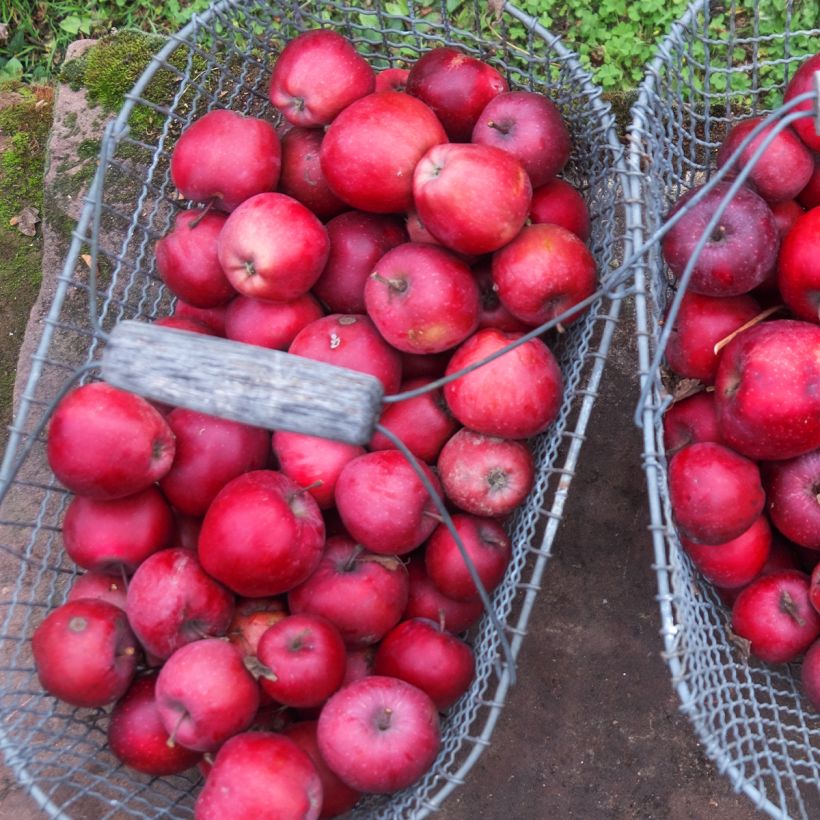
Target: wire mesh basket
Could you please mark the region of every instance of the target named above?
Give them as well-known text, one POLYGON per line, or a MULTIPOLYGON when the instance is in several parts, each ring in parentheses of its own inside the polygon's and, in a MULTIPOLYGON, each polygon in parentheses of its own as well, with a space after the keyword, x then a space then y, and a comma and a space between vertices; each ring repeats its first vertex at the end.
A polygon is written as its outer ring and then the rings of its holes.
POLYGON ((376 69, 404 65, 431 47, 450 43, 499 67, 513 87, 546 92, 562 111, 575 145, 564 176, 584 192, 592 217, 591 247, 603 279, 586 312, 564 332, 551 331, 550 342, 564 374, 565 397, 555 424, 533 442, 537 471, 536 487, 510 523, 514 554, 506 577, 491 599, 498 631, 485 613, 472 639, 477 661, 475 683, 443 720, 441 751, 431 770, 414 786, 393 796, 364 798, 354 814, 371 817, 420 817, 438 808, 486 748, 515 675, 511 663, 501 663, 504 642, 513 658, 518 652, 564 506, 620 309, 621 279, 615 272, 624 165, 610 110, 571 52, 532 19, 511 5, 492 12, 479 3, 414 4, 269 3, 258 0, 223 0, 192 20, 157 53, 103 139, 98 172, 76 230, 12 428, 0 475, 0 549, 2 553, 0 740, 7 764, 44 810, 52 816, 190 816, 198 787, 198 774, 155 779, 126 770, 106 748, 107 709, 74 709, 46 695, 38 685, 28 639, 50 609, 63 601, 76 571, 61 547, 60 526, 69 497, 52 477, 44 456, 44 426, 60 393, 78 381, 99 377, 99 360, 111 329, 125 319, 150 319, 168 313, 173 300, 156 275, 152 243, 169 230, 179 203, 169 177, 169 154, 183 127, 210 109, 222 107, 278 121, 266 94, 271 64, 287 40, 307 29, 330 25, 349 37, 376 69))
MULTIPOLYGON (((803 59, 820 50, 820 18, 816 2, 698 2, 693 3, 659 46, 656 58, 649 66, 632 112, 628 163, 631 188, 627 198, 627 254, 644 253, 635 265, 636 327, 642 393, 635 420, 643 429, 644 455, 665 654, 673 684, 705 750, 738 791, 744 791, 756 805, 775 817, 816 817, 820 811, 820 718, 800 692, 798 664, 771 666, 746 658, 732 640, 729 612, 683 551, 671 514, 661 418, 673 399, 664 378, 663 351, 692 268, 677 283, 661 257, 660 240, 667 230, 666 213, 683 192, 704 184, 707 192, 726 175, 715 168, 718 145, 733 123, 750 116, 770 117, 777 130, 812 111, 796 113, 793 105, 783 106, 783 90, 803 59)), ((751 161, 721 202, 730 200, 753 166, 751 161)))

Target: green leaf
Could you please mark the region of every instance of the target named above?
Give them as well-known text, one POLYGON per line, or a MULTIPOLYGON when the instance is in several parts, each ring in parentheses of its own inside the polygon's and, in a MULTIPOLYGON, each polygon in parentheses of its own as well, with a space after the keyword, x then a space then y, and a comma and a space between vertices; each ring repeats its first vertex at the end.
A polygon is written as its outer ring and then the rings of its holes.
POLYGON ((76 35, 81 32, 85 34, 90 34, 92 21, 90 18, 82 18, 76 15, 69 15, 60 22, 60 29, 72 35, 76 35))
POLYGON ((12 57, 7 60, 0 71, 0 73, 6 80, 7 78, 16 79, 22 76, 23 72, 23 65, 16 57, 12 57))

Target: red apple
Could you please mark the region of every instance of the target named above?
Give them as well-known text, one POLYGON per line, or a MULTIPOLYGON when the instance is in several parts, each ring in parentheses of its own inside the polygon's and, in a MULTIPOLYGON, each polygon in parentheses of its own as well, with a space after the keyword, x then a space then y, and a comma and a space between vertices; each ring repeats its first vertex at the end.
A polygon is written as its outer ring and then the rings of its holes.
POLYGON ((125 577, 121 574, 117 575, 95 570, 91 570, 81 575, 77 576, 65 600, 71 601, 90 598, 103 600, 125 610, 127 589, 125 577))
MULTIPOLYGON (((445 385, 444 395, 451 412, 464 426, 487 435, 511 438, 529 438, 545 430, 556 418, 562 401, 563 383, 561 372, 551 350, 539 339, 532 339, 445 385)), ((522 335, 488 328, 478 331, 458 348, 448 364, 446 375, 451 375, 496 353, 522 335)))
POLYGON ((801 670, 801 681, 803 689, 811 704, 817 712, 820 712, 820 641, 815 641, 807 651, 803 659, 801 670))
POLYGON ((383 69, 376 74, 376 82, 375 91, 391 91, 402 92, 406 90, 407 79, 409 74, 409 70, 395 67, 393 68, 383 69))
POLYGON ((400 357, 402 364, 402 374, 408 381, 421 378, 428 379, 436 379, 443 376, 451 355, 450 351, 445 351, 439 354, 415 354, 400 352, 400 357))
POLYGON ((693 443, 704 441, 720 442, 720 438, 714 392, 703 391, 672 404, 663 417, 664 443, 668 458, 683 447, 693 443))
POLYGON ((768 460, 780 460, 796 457, 820 447, 820 360, 817 355, 820 344, 820 326, 795 320, 776 320, 762 323, 744 331, 732 340, 723 350, 715 381, 715 394, 721 438, 731 447, 750 458, 768 460))
POLYGON ((229 212, 252 196, 275 189, 279 179, 281 158, 281 150, 278 136, 273 125, 266 121, 227 110, 212 110, 193 122, 185 129, 174 147, 171 158, 171 175, 173 183, 185 199, 201 202, 213 202, 218 209, 229 212))
POLYGON ((557 224, 572 232, 585 242, 590 238, 590 219, 588 207, 581 193, 569 183, 559 178, 554 178, 535 188, 533 192, 529 218, 533 224, 546 223, 557 224))
POLYGON ((445 144, 433 146, 420 160, 413 171, 413 194, 416 210, 422 222, 435 238, 448 248, 464 254, 482 254, 497 250, 514 238, 524 225, 529 212, 532 188, 525 170, 513 156, 494 146, 470 144, 445 144))
POLYGON ((431 107, 443 124, 449 138, 455 142, 468 142, 471 138, 475 124, 487 104, 497 95, 508 90, 507 82, 496 68, 451 46, 441 46, 430 50, 416 60, 408 74, 406 88, 407 93, 417 97, 431 107))
MULTIPOLYGON (((814 76, 816 71, 820 70, 820 52, 806 60, 799 68, 790 81, 784 94, 784 102, 788 102, 794 98, 814 88, 814 76)), ((795 121, 792 126, 807 147, 816 152, 820 152, 820 137, 815 130, 813 118, 806 117, 795 121)), ((792 112, 803 110, 812 110, 812 99, 807 99, 791 109, 792 112)))
POLYGON ((295 614, 313 614, 321 616, 333 623, 348 646, 361 646, 376 643, 400 620, 406 606, 408 594, 408 575, 403 563, 396 556, 378 555, 365 550, 348 537, 334 536, 328 540, 325 551, 316 570, 305 582, 291 591, 288 596, 289 610, 295 614))
POLYGON ((814 169, 811 177, 804 188, 797 197, 798 202, 804 209, 811 209, 820 206, 820 154, 814 154, 814 169))
POLYGON ((169 736, 160 719, 155 696, 157 672, 135 678, 126 694, 114 705, 108 727, 108 744, 113 754, 125 765, 137 771, 154 776, 165 776, 181 773, 194 766, 201 760, 201 754, 178 745, 168 743, 169 736))
POLYGON ((480 292, 468 266, 447 250, 424 244, 406 243, 391 249, 376 263, 365 284, 364 295, 367 312, 383 337, 394 347, 405 352, 427 354, 442 352, 458 345, 477 329, 480 292))
POLYGON ((280 472, 261 470, 247 473, 228 483, 213 501, 203 521, 198 548, 200 561, 206 571, 236 593, 249 597, 271 596, 285 592, 302 582, 313 572, 320 559, 325 540, 324 523, 318 506, 309 494, 280 472))
POLYGON ((188 304, 181 300, 177 300, 174 309, 174 317, 183 318, 189 318, 200 322, 208 327, 215 336, 225 337, 225 320, 227 305, 223 305, 212 308, 198 308, 188 304))
POLYGON ((168 327, 192 333, 196 333, 204 335, 214 335, 212 330, 208 325, 203 322, 193 318, 174 316, 156 318, 152 323, 160 327, 168 327))
POLYGON ((357 648, 347 647, 347 657, 345 675, 343 682, 343 686, 372 674, 374 661, 375 647, 371 645, 357 648))
POLYGON ((160 277, 173 294, 195 307, 211 308, 228 302, 236 293, 224 273, 217 257, 217 239, 227 217, 223 214, 215 211, 205 212, 200 209, 180 212, 176 217, 173 229, 155 244, 157 271, 160 277))
POLYGON ((323 709, 318 721, 317 736, 320 753, 331 770, 350 787, 363 792, 388 793, 407 787, 417 780, 431 767, 439 750, 440 736, 438 713, 432 699, 418 688, 396 678, 373 675, 350 684, 333 695, 323 709))
POLYGON ((174 507, 186 515, 202 517, 218 493, 227 483, 245 472, 261 469, 266 466, 269 450, 269 433, 262 429, 183 408, 176 408, 168 414, 167 421, 176 438, 177 444, 176 454, 172 467, 160 482, 160 488, 174 507))
POLYGON ((240 612, 235 611, 227 632, 227 636, 231 643, 242 653, 243 657, 256 657, 260 640, 268 629, 288 616, 288 612, 280 608, 240 612))
POLYGON ((227 277, 235 289, 245 296, 281 301, 293 300, 306 293, 317 280, 326 262, 329 250, 329 242, 325 228, 316 216, 297 200, 280 193, 263 193, 248 199, 232 212, 219 237, 218 246, 219 261, 227 277))
POLYGON ((557 107, 546 96, 530 91, 513 91, 499 94, 490 100, 479 116, 472 131, 472 142, 498 147, 513 155, 520 161, 530 178, 533 188, 543 185, 560 172, 568 161, 572 147, 570 134, 557 107))
POLYGON ((700 442, 684 447, 675 454, 669 463, 669 492, 673 515, 683 537, 700 544, 722 544, 738 537, 751 526, 763 510, 765 497, 757 464, 722 445, 712 442, 700 442))
POLYGON ((783 242, 778 260, 778 287, 784 302, 797 318, 820 324, 820 207, 816 207, 799 217, 783 242))
POLYGON ((162 415, 143 398, 97 381, 75 388, 60 401, 53 413, 48 427, 47 458, 55 476, 69 490, 77 494, 99 499, 121 498, 144 490, 168 472, 174 459, 175 443, 173 434, 162 415))
POLYGON ((781 243, 801 215, 805 213, 805 209, 795 200, 786 200, 769 205, 775 219, 781 243))
POLYGON ((770 463, 766 472, 767 506, 773 523, 781 533, 794 543, 807 548, 820 550, 820 448, 793 459, 770 463))
POLYGON ((428 149, 447 140, 443 127, 431 109, 419 100, 405 93, 386 91, 366 96, 349 105, 333 122, 328 129, 322 144, 320 159, 323 172, 333 192, 353 208, 376 213, 400 213, 411 207, 413 200, 413 170, 428 149))
POLYGON ((103 600, 83 599, 68 602, 54 609, 34 631, 31 646, 35 669, 41 684, 48 693, 74 706, 90 708, 101 707, 114 702, 126 692, 134 676, 139 656, 137 640, 129 625, 123 610, 103 600))
POLYGON ((323 316, 323 310, 315 298, 307 293, 290 301, 272 301, 239 296, 231 302, 226 312, 225 323, 225 336, 230 339, 271 349, 287 350, 295 337, 304 327, 323 316))
POLYGON ((479 287, 480 303, 478 329, 493 328, 506 332, 526 332, 531 329, 531 326, 512 315, 500 300, 492 279, 491 259, 476 265, 473 269, 473 274, 479 287))
POLYGON ((288 350, 292 354, 373 375, 382 382, 386 394, 396 393, 401 381, 401 361, 398 352, 383 339, 370 318, 359 314, 332 314, 309 324, 298 333, 288 350))
MULTIPOLYGON (((349 534, 368 549, 381 555, 402 555, 413 550, 428 537, 437 524, 436 506, 415 470, 399 450, 382 450, 365 454, 348 463, 340 474, 336 488, 337 509, 349 534)), ((436 492, 441 493, 441 484, 426 464, 416 461, 417 465, 427 477, 436 492)))
POLYGON ((375 74, 369 64, 356 50, 351 42, 340 34, 329 29, 317 29, 302 33, 288 42, 274 64, 269 91, 271 101, 293 125, 311 128, 330 124, 339 113, 356 100, 372 92, 375 86, 375 74))

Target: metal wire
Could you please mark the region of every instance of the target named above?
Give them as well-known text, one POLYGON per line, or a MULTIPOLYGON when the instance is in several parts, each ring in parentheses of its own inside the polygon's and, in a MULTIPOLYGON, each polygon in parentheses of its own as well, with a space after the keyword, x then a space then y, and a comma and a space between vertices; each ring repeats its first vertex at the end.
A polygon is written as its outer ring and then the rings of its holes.
POLYGON ((286 41, 306 29, 329 25, 346 34, 376 68, 405 65, 434 45, 452 44, 495 65, 514 87, 546 92, 562 110, 575 146, 564 176, 583 191, 592 215, 591 249, 601 273, 601 286, 582 315, 564 332, 546 336, 562 370, 566 394, 553 427, 532 441, 537 479, 529 498, 508 523, 514 553, 507 574, 491 598, 491 608, 470 637, 478 664, 471 688, 443 719, 442 747, 434 766, 416 785, 396 795, 364 798, 354 816, 420 818, 439 808, 486 749, 512 681, 512 663, 504 663, 503 643, 514 660, 526 635, 528 619, 541 583, 581 449, 626 288, 623 267, 617 268, 626 166, 609 107, 571 52, 527 14, 508 4, 499 16, 479 2, 445 3, 356 4, 222 0, 194 19, 160 49, 107 130, 99 167, 75 233, 22 397, 0 473, 0 550, 16 557, 10 586, 0 597, 0 747, 16 777, 50 816, 190 817, 198 785, 198 775, 158 779, 139 775, 120 765, 106 747, 107 710, 76 710, 42 693, 32 666, 29 637, 50 606, 63 602, 75 571, 63 550, 58 532, 69 496, 52 479, 37 432, 49 419, 57 385, 76 370, 92 371, 108 331, 122 319, 150 319, 168 312, 173 301, 157 278, 153 257, 153 240, 167 232, 178 208, 169 170, 170 151, 182 128, 207 111, 221 106, 277 121, 267 98, 268 69, 286 41), (91 276, 79 259, 87 251, 95 262, 91 276), (147 131, 139 126, 151 114, 155 124, 147 131))
MULTIPOLYGON (((718 2, 699 0, 693 3, 659 46, 640 89, 629 131, 626 255, 647 248, 643 257, 635 264, 636 330, 642 393, 635 420, 643 427, 644 457, 664 651, 674 687, 704 749, 735 787, 773 818, 820 816, 820 718, 800 692, 798 663, 773 668, 742 656, 734 646, 728 626, 730 615, 684 554, 671 516, 661 418, 670 401, 662 380, 663 348, 687 282, 676 282, 660 257, 660 238, 668 228, 664 215, 683 191, 705 184, 704 195, 729 169, 716 173, 716 153, 722 137, 733 123, 752 114, 779 121, 777 131, 796 118, 793 105, 781 106, 783 89, 799 64, 820 47, 820 28, 795 29, 792 21, 814 3, 718 2), (761 35, 761 21, 775 12, 783 13, 782 31, 761 35)), ((751 167, 751 162, 733 187, 739 187, 751 167)), ((816 2, 812 22, 818 24, 816 2)), ((723 204, 734 194, 730 188, 723 204)))

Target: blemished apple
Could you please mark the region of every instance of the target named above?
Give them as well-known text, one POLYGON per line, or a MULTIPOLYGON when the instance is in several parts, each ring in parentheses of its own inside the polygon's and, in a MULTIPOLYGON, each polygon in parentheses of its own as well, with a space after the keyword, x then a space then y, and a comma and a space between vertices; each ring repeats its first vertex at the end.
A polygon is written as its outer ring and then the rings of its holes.
POLYGON ((103 600, 124 610, 126 606, 126 580, 122 574, 111 574, 103 571, 91 570, 75 578, 67 597, 67 601, 90 598, 103 600))
POLYGON ((131 574, 147 557, 170 544, 175 532, 174 520, 170 507, 157 488, 152 486, 135 494, 112 500, 100 500, 76 495, 67 508, 63 523, 63 545, 70 558, 82 568, 102 571, 131 574))
MULTIPOLYGON (((459 428, 458 422, 454 419, 446 405, 441 388, 437 388, 403 400, 386 404, 379 421, 380 425, 395 434, 419 460, 429 463, 435 462, 444 444, 459 428)), ((370 450, 395 449, 395 445, 384 433, 377 431, 373 436, 369 444, 370 450)), ((409 392, 426 386, 433 381, 428 378, 406 380, 401 386, 399 393, 409 392)))
POLYGON ((372 375, 382 382, 385 394, 396 393, 401 383, 401 360, 398 351, 385 341, 369 317, 362 314, 331 314, 313 322, 302 329, 296 336, 289 349, 291 354, 332 364, 372 375))
POLYGON ((140 656, 139 645, 122 609, 106 601, 95 599, 81 599, 68 602, 51 611, 32 634, 31 646, 35 668, 40 683, 48 693, 74 706, 92 708, 111 704, 126 692, 134 676, 140 656))
POLYGON ((318 720, 317 736, 320 753, 331 770, 350 787, 363 792, 388 793, 407 787, 419 779, 432 766, 440 746, 440 729, 437 709, 430 697, 416 687, 396 678, 372 675, 347 685, 332 696, 325 705, 318 720))
POLYGON ((156 704, 155 690, 157 673, 153 672, 135 678, 128 690, 112 709, 107 735, 109 747, 114 755, 127 766, 142 773, 154 776, 164 776, 178 774, 196 765, 202 757, 201 753, 187 749, 179 744, 168 744, 169 735, 161 722, 156 704))
POLYGON ((245 472, 261 469, 266 466, 270 447, 270 434, 266 430, 184 408, 176 408, 167 415, 166 419, 176 438, 176 455, 170 470, 160 481, 160 488, 175 509, 187 515, 198 517, 204 515, 216 495, 227 483, 245 472))
POLYGON ((442 248, 419 243, 404 243, 388 251, 374 266, 365 283, 364 296, 367 313, 387 342, 402 352, 429 354, 442 352, 458 345, 477 329, 479 308, 479 289, 469 267, 452 253, 442 248))
POLYGON ((278 191, 295 199, 307 207, 322 220, 328 220, 347 210, 347 205, 330 190, 321 168, 320 153, 323 131, 317 128, 304 128, 292 127, 281 138, 281 170, 278 191))
POLYGON ((498 147, 510 153, 520 161, 530 178, 533 188, 541 186, 560 173, 568 161, 572 148, 570 134, 558 108, 546 96, 530 91, 510 91, 499 94, 489 101, 478 118, 472 132, 472 142, 498 147))
POLYGON ((259 641, 269 628, 288 616, 288 612, 280 608, 238 612, 236 610, 227 631, 227 636, 230 642, 234 644, 244 657, 256 657, 259 641))
POLYGON ((305 32, 290 40, 279 55, 273 67, 269 91, 271 101, 291 124, 308 128, 329 125, 340 112, 356 100, 372 92, 375 86, 375 74, 369 63, 356 50, 352 43, 342 35, 330 29, 317 29, 305 32))
POLYGON ((681 537, 681 544, 695 566, 705 579, 717 586, 728 589, 743 587, 752 581, 762 570, 768 558, 772 540, 771 528, 765 516, 760 515, 747 531, 736 538, 722 544, 698 544, 681 537))
POLYGON ((773 524, 789 540, 803 547, 820 550, 820 448, 790 460, 772 462, 766 467, 767 508, 773 524))
POLYGON ((461 510, 479 516, 505 517, 524 501, 533 486, 535 474, 534 460, 527 442, 482 434, 463 427, 445 443, 438 458, 437 467, 445 496, 461 510))
POLYGON ((716 345, 758 315, 762 311, 756 300, 747 294, 730 297, 709 297, 688 290, 684 295, 674 321, 665 352, 667 363, 676 374, 685 378, 697 379, 707 384, 713 384, 720 354, 715 352, 716 345))
POLYGON ((374 674, 399 678, 419 688, 431 698, 439 711, 444 712, 458 700, 469 688, 475 674, 475 660, 473 651, 467 643, 446 630, 438 622, 422 618, 414 618, 398 624, 380 643, 376 653, 374 674))
POLYGON ((452 46, 442 46, 428 50, 414 62, 407 77, 406 92, 424 101, 436 114, 443 124, 449 138, 452 142, 469 142, 479 116, 489 102, 499 94, 508 90, 508 83, 495 67, 452 46))
MULTIPOLYGON (((425 541, 437 524, 437 508, 414 468, 400 451, 391 449, 371 452, 354 459, 346 465, 339 477, 336 488, 336 504, 343 523, 352 538, 373 552, 383 555, 402 555, 413 550, 425 541)), ((426 476, 437 493, 441 495, 440 482, 428 465, 416 460, 416 465, 426 476)))
POLYGON ((230 642, 216 638, 207 638, 184 645, 173 653, 161 668, 156 684, 155 695, 161 723, 170 736, 169 742, 176 743, 194 751, 213 752, 232 736, 244 731, 251 725, 259 706, 259 687, 244 665, 242 655, 230 642))
MULTIPOLYGON (((547 429, 557 416, 563 396, 563 378, 555 357, 544 342, 536 338, 528 341, 448 383, 444 387, 445 400, 452 413, 464 426, 487 435, 511 438, 529 438, 547 429)), ((521 333, 507 333, 490 328, 478 331, 455 351, 446 369, 446 375, 450 376, 469 366, 482 361, 488 356, 501 350, 520 337, 521 333)))
POLYGON ((353 807, 361 796, 359 792, 343 783, 332 771, 324 761, 319 750, 317 736, 318 721, 299 721, 288 726, 284 729, 284 735, 294 741, 301 749, 307 753, 316 769, 322 784, 322 808, 319 818, 332 818, 343 814, 353 807))
POLYGON ((356 647, 374 644, 399 622, 407 603, 409 583, 406 567, 398 557, 371 553, 346 536, 335 536, 328 539, 324 553, 316 570, 304 583, 289 592, 288 601, 290 612, 294 614, 315 614, 323 617, 335 625, 347 645, 356 647))
POLYGON ((173 462, 175 450, 174 436, 164 417, 144 398, 101 382, 94 382, 75 388, 60 401, 51 417, 48 429, 47 452, 48 462, 58 481, 75 494, 100 499, 120 498, 144 490, 165 475, 173 462))
POLYGON ((419 161, 413 172, 413 197, 417 213, 427 230, 447 248, 465 254, 484 254, 497 250, 514 238, 525 224, 529 211, 532 194, 532 188, 528 175, 519 161, 501 149, 486 145, 450 143, 432 147, 419 161))
POLYGON ((279 469, 299 486, 304 488, 313 496, 321 510, 329 509, 335 505, 335 489, 339 474, 347 463, 366 452, 363 447, 313 436, 285 431, 275 431, 272 438, 272 447, 279 464, 279 469))
POLYGON ((778 259, 777 283, 783 301, 796 317, 820 325, 820 207, 816 207, 801 215, 797 220, 783 241, 778 259))
POLYGON ((219 210, 230 212, 254 195, 275 190, 279 179, 281 163, 281 146, 274 126, 267 121, 226 110, 218 109, 207 113, 190 124, 182 133, 176 143, 171 156, 171 175, 173 183, 184 198, 204 203, 212 202, 219 210))
POLYGON ((157 552, 141 564, 129 582, 126 609, 130 625, 144 648, 156 658, 166 659, 181 646, 208 637, 219 637, 226 634, 233 615, 234 597, 228 590, 205 572, 193 551, 181 548, 172 548, 157 552))
POLYGON ((172 230, 156 243, 155 248, 157 272, 167 287, 179 298, 196 307, 211 308, 228 302, 236 293, 223 271, 217 255, 217 238, 228 217, 217 211, 204 212, 201 208, 181 212, 176 216, 172 230))
POLYGON ((784 319, 761 323, 740 333, 722 351, 715 382, 715 392, 720 434, 725 443, 749 458, 767 460, 782 460, 796 457, 820 447, 820 391, 815 387, 820 381, 820 360, 817 355, 820 344, 820 325, 796 320, 784 319))
MULTIPOLYGON (((776 202, 794 199, 807 184, 813 171, 813 159, 810 152, 792 129, 787 127, 780 130, 757 160, 746 179, 746 183, 754 189, 768 202, 776 202)), ((735 124, 723 140, 717 155, 717 166, 721 169, 746 137, 764 118, 754 117, 735 124)), ((776 127, 776 123, 770 123, 746 147, 733 165, 729 175, 736 176, 751 160, 758 147, 776 127)))
POLYGON ((218 257, 225 274, 235 289, 242 295, 258 298, 282 301, 293 300, 306 293, 314 284, 323 270, 329 251, 329 240, 324 226, 310 210, 295 199, 284 194, 274 192, 259 194, 245 201, 231 213, 220 234, 218 242, 218 257))
POLYGON ((683 537, 699 544, 722 544, 738 537, 751 526, 763 510, 765 503, 765 495, 762 485, 758 465, 727 447, 713 442, 699 442, 680 449, 670 460, 668 472, 670 500, 675 521, 683 537))
POLYGON ((307 293, 289 301, 275 301, 239 296, 230 303, 226 311, 225 322, 225 336, 230 339, 271 349, 287 350, 295 337, 304 327, 322 317, 324 313, 321 306, 313 295, 307 293))
POLYGON ((230 820, 244 818, 292 818, 302 820, 316 820, 320 815, 322 800, 322 786, 320 778, 308 754, 289 738, 275 732, 245 732, 228 739, 217 753, 213 765, 197 798, 194 811, 195 820, 230 820))
POLYGON ((214 499, 204 518, 198 545, 199 558, 206 572, 235 592, 246 597, 257 597, 278 595, 303 582, 314 570, 320 559, 325 540, 324 522, 320 511, 312 496, 279 471, 260 470, 245 473, 227 484, 214 499))
MULTIPOLYGON (((574 233, 558 225, 548 224, 534 224, 524 228, 505 246, 492 255, 492 279, 500 301, 515 317, 533 327, 555 319, 594 293, 597 281, 597 266, 589 249, 574 233)), ((561 321, 566 326, 579 318, 584 311, 577 311, 561 321)))
POLYGON ((820 615, 809 602, 809 576, 799 571, 783 571, 761 577, 749 584, 739 595, 732 608, 732 629, 735 634, 750 641, 750 653, 755 657, 770 664, 793 662, 807 650, 820 634, 820 615))
POLYGON ((444 595, 428 576, 423 553, 415 553, 410 559, 407 566, 409 581, 409 599, 402 619, 418 617, 427 618, 441 624, 452 633, 462 633, 478 622, 483 613, 483 605, 479 598, 468 601, 457 601, 444 595))
POLYGON ((342 685, 346 667, 346 649, 339 630, 327 619, 313 613, 301 613, 287 616, 270 627, 262 636, 257 647, 258 681, 263 690, 276 701, 287 706, 300 708, 320 706, 342 685))
POLYGON ((320 158, 322 170, 332 191, 353 208, 374 213, 400 213, 409 209, 413 202, 413 171, 423 155, 433 146, 447 141, 447 135, 437 117, 427 105, 407 93, 387 91, 365 96, 350 105, 330 124, 322 144, 320 158))
MULTIPOLYGON (((784 93, 784 102, 788 102, 800 95, 813 89, 814 75, 816 71, 820 70, 820 52, 806 60, 798 69, 790 81, 784 93)), ((820 152, 820 137, 815 130, 813 119, 807 117, 795 121, 792 126, 807 147, 816 152, 820 152)), ((791 110, 792 112, 802 110, 812 110, 812 99, 806 99, 791 110)))
POLYGON ((669 458, 683 447, 693 443, 705 441, 720 442, 720 438, 714 392, 703 391, 672 404, 663 417, 664 445, 669 458))
POLYGON ((402 92, 406 90, 407 79, 409 74, 409 69, 405 69, 394 67, 379 71, 376 75, 376 80, 375 91, 389 91, 402 92))
MULTIPOLYGON (((728 202, 720 220, 705 244, 694 266, 688 288, 694 292, 709 296, 734 296, 748 292, 762 283, 775 266, 779 244, 777 228, 773 214, 764 200, 749 188, 741 187, 734 197, 728 202)), ((662 241, 662 254, 672 272, 678 277, 682 275, 707 226, 726 196, 732 182, 720 181, 670 229, 662 241)), ((691 190, 678 199, 668 216, 672 216, 685 206, 700 190, 700 186, 691 190)))
POLYGON ((326 224, 330 245, 330 251, 327 262, 312 292, 334 313, 365 313, 364 288, 368 277, 377 261, 392 248, 407 241, 407 234, 398 218, 392 215, 366 213, 359 211, 348 211, 333 218, 326 224))
MULTIPOLYGON (((494 519, 461 514, 452 516, 454 526, 485 590, 489 594, 501 583, 512 555, 511 541, 503 527, 494 519)), ((434 531, 427 543, 424 555, 425 565, 428 576, 440 591, 449 598, 460 601, 475 600, 479 598, 479 592, 471 576, 466 562, 449 529, 442 523, 434 531)))
POLYGON ((572 232, 585 242, 589 239, 591 228, 589 210, 581 193, 567 181, 559 178, 554 178, 533 189, 529 219, 533 224, 546 223, 557 224, 572 232))

